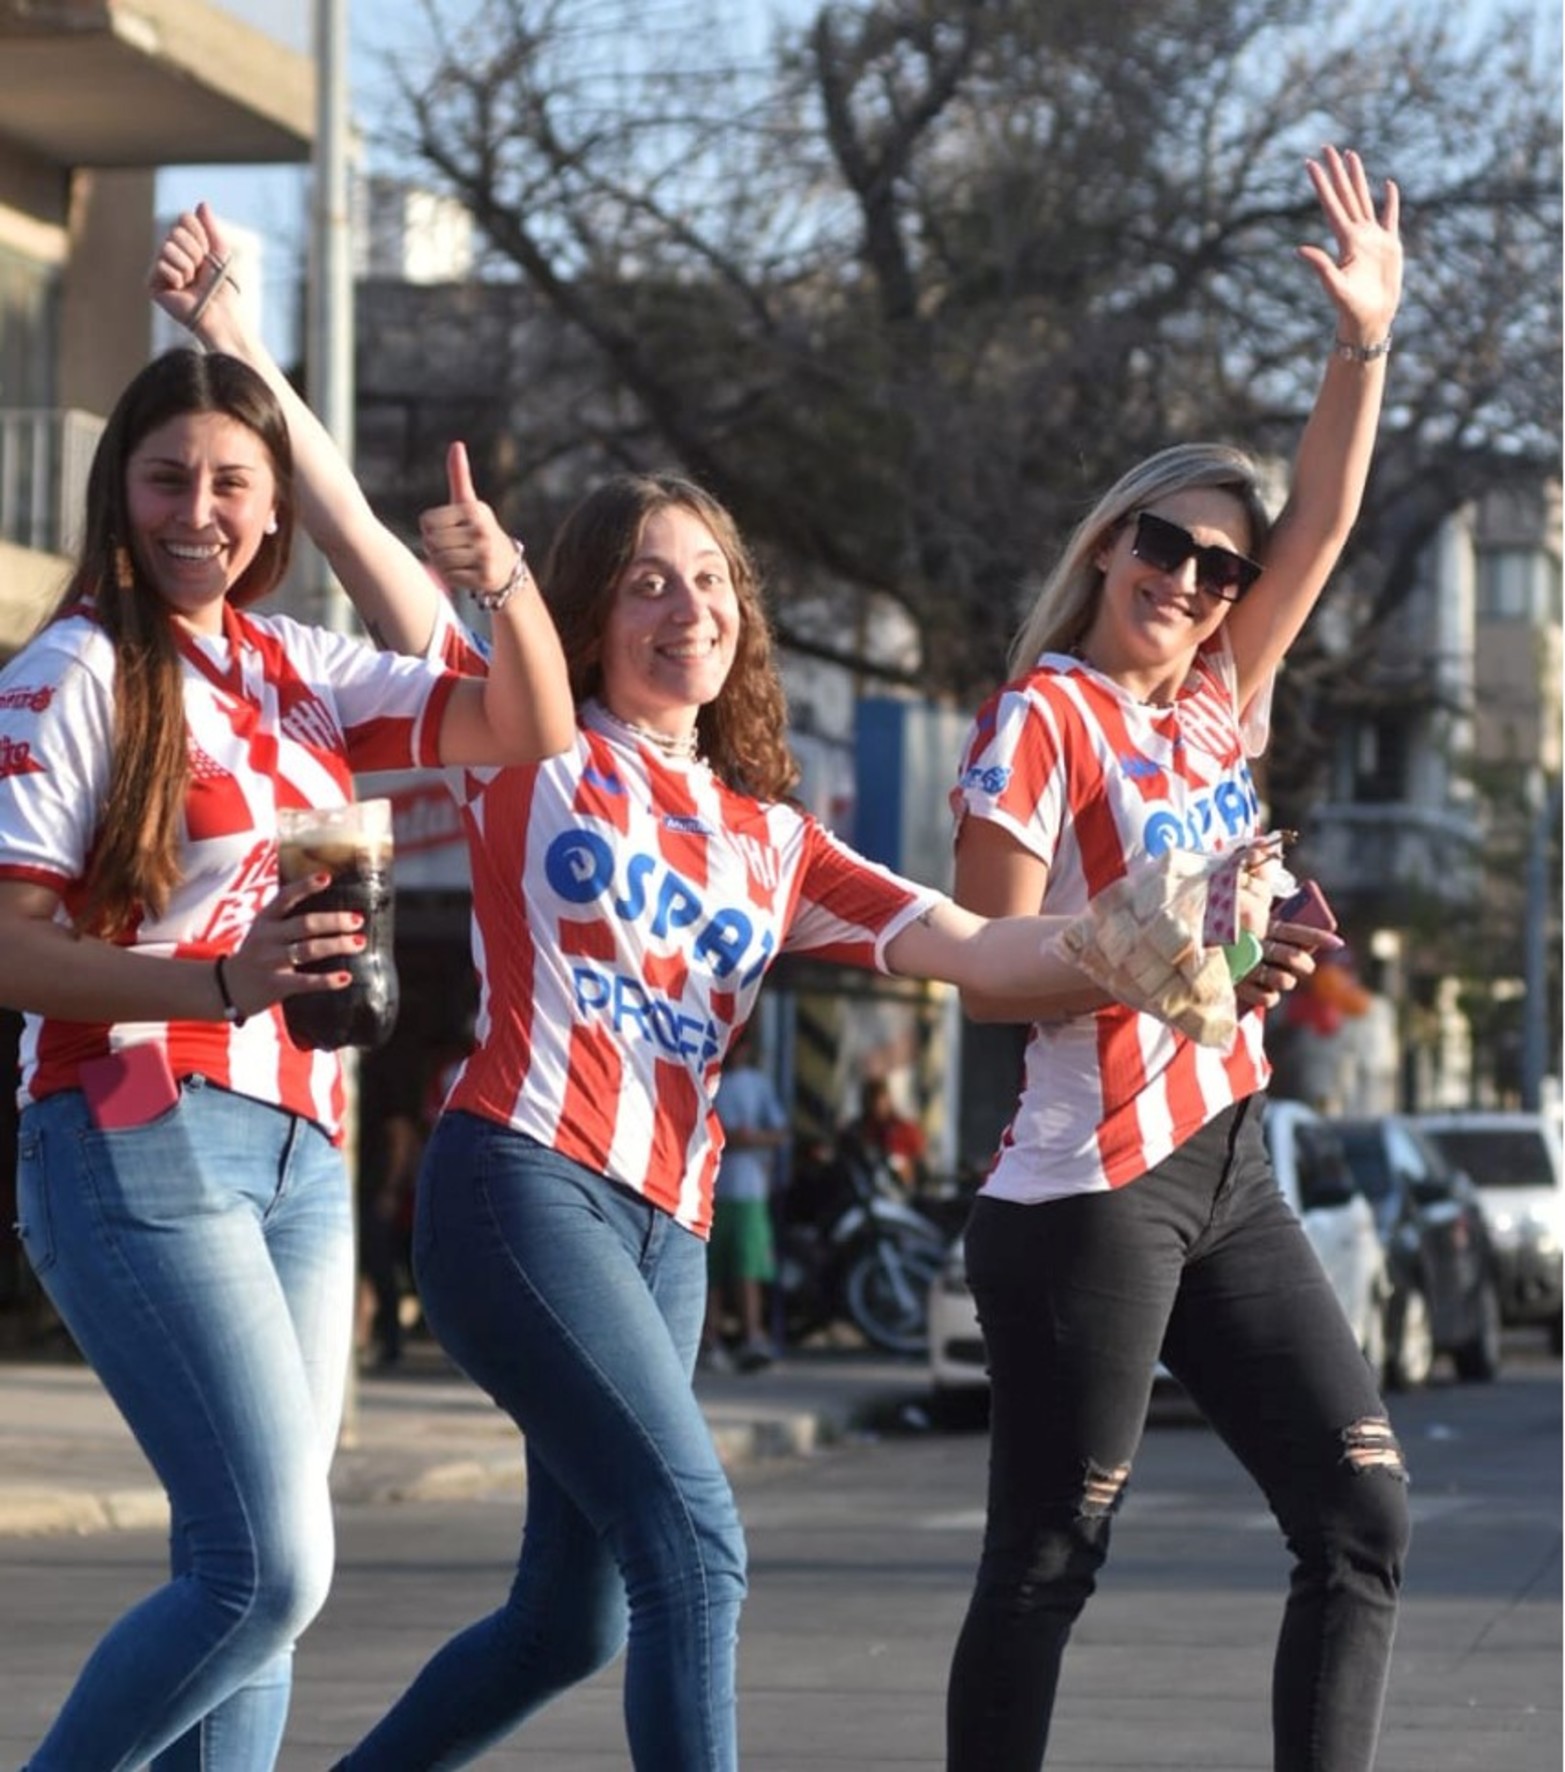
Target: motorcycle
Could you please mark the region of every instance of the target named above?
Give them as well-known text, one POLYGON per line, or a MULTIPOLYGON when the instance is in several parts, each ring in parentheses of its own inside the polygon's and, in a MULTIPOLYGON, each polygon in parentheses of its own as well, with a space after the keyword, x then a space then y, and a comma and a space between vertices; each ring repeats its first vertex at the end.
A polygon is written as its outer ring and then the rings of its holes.
POLYGON ((873 1346, 895 1354, 919 1354, 927 1349, 927 1293, 942 1264, 956 1226, 949 1229, 934 1215, 938 1208, 920 1209, 882 1158, 845 1138, 832 1153, 799 1163, 778 1207, 776 1300, 784 1336, 792 1343, 837 1321, 850 1321, 873 1346))

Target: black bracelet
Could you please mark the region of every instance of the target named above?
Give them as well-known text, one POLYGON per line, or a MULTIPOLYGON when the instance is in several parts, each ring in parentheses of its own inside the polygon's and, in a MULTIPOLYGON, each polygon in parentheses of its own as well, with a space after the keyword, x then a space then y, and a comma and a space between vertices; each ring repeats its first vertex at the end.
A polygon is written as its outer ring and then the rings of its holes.
POLYGON ((223 1020, 236 1027, 243 1027, 248 1017, 241 1012, 231 995, 224 970, 227 955, 217 957, 214 963, 214 971, 223 1006, 223 1020))

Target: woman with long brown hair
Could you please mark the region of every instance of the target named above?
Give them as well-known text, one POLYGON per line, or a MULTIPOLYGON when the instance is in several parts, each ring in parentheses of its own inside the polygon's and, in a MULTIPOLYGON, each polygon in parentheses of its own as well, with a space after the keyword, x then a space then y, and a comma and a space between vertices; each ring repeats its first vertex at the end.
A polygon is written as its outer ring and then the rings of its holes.
MULTIPOLYGON (((0 999, 24 1012, 18 1185, 22 1243, 45 1291, 123 1414, 170 1496, 172 1577, 108 1630, 29 1764, 29 1772, 141 1767, 262 1772, 274 1762, 288 1707, 292 1644, 323 1601, 333 1562, 328 1474, 347 1366, 352 1310, 351 1202, 340 1146, 344 1090, 338 1054, 294 1045, 280 1004, 347 986, 339 961, 366 945, 357 913, 299 908, 328 878, 320 873, 278 890, 278 811, 349 801, 354 769, 522 760, 565 742, 569 707, 557 639, 538 604, 518 603, 487 681, 248 608, 277 584, 288 562, 295 503, 288 424, 264 380, 236 359, 176 350, 135 376, 110 415, 90 472, 83 549, 60 609, 0 678, 0 999)), ((399 550, 358 501, 343 522, 344 561, 399 550)))

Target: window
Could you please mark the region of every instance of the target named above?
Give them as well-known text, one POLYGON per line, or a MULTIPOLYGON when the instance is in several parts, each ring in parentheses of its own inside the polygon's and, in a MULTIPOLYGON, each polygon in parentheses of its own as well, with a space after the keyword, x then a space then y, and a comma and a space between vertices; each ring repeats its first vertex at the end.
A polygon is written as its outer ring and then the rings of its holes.
POLYGON ((1490 621, 1513 620, 1540 623, 1560 620, 1560 565, 1545 549, 1485 549, 1477 559, 1477 612, 1480 619, 1490 621))
POLYGON ((1354 732, 1352 798, 1359 803, 1399 803, 1409 798, 1410 759, 1409 722, 1405 716, 1387 714, 1362 720, 1354 732))

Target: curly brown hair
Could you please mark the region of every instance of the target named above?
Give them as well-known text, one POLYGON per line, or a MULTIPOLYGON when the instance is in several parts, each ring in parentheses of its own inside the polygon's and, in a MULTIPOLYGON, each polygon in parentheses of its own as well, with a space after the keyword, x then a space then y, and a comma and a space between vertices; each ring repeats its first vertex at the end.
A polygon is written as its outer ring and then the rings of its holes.
POLYGON ((214 412, 242 424, 257 436, 268 453, 275 481, 276 532, 262 537, 257 555, 226 595, 236 606, 250 603, 272 591, 286 572, 293 535, 292 454, 286 419, 274 395, 255 371, 233 357, 178 348, 153 359, 125 388, 108 420, 89 469, 83 536, 79 557, 54 618, 83 605, 94 613, 114 647, 115 746, 109 790, 89 869, 78 927, 113 939, 132 928, 143 906, 161 913, 180 874, 180 821, 189 772, 182 669, 169 606, 140 568, 129 542, 126 476, 130 459, 146 436, 177 417, 214 412))
POLYGON ((697 732, 703 752, 715 773, 729 786, 766 801, 784 798, 799 780, 799 768, 785 741, 786 699, 775 661, 772 631, 763 606, 759 575, 731 514, 699 485, 677 476, 623 474, 604 481, 576 504, 556 532, 539 581, 560 635, 577 704, 602 692, 602 637, 621 576, 634 559, 646 520, 661 509, 680 506, 706 525, 726 558, 741 614, 735 657, 719 695, 698 711, 697 732))

